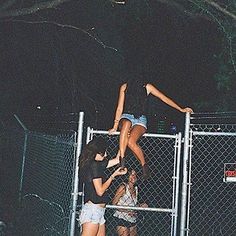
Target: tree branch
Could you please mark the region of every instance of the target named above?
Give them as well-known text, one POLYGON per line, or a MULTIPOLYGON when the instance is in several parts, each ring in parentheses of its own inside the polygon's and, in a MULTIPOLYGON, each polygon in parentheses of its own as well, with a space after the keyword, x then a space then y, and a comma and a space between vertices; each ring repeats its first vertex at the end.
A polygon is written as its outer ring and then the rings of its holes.
MULTIPOLYGON (((20 22, 28 24, 50 24, 63 28, 67 28, 81 31, 82 32, 87 35, 102 46, 104 48, 110 49, 116 52, 118 52, 118 49, 114 48, 115 47, 108 46, 104 43, 98 38, 93 35, 87 31, 78 27, 71 25, 63 24, 52 21, 34 21, 20 20, 16 20, 10 19, 12 20, 5 20, 5 22, 20 22)), ((120 55, 119 53, 120 57, 123 57, 120 55)))
POLYGON ((54 8, 59 5, 65 2, 72 1, 70 0, 53 0, 45 2, 37 3, 34 5, 28 8, 24 8, 12 10, 2 12, 1 10, 0 13, 0 18, 14 17, 17 16, 29 15, 42 10, 47 9, 54 8))

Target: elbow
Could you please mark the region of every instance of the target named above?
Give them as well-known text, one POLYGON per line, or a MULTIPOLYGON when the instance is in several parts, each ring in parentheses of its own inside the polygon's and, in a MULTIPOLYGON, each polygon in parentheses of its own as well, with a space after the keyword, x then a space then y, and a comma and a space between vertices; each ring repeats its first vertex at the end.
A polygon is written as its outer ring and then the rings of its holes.
POLYGON ((101 190, 97 190, 96 192, 99 197, 103 196, 104 192, 101 190))

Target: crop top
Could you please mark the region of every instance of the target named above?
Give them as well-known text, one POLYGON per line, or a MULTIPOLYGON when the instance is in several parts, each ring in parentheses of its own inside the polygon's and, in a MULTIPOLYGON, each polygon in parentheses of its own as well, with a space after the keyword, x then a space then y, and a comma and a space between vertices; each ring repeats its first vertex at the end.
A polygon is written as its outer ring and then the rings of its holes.
POLYGON ((101 161, 94 161, 92 162, 90 167, 87 171, 86 175, 87 175, 86 179, 84 182, 84 193, 85 197, 84 201, 85 203, 89 201, 89 200, 95 204, 107 203, 108 201, 108 196, 107 191, 101 196, 97 195, 93 182, 93 179, 100 178, 102 178, 102 182, 103 184, 106 180, 104 172, 108 163, 108 160, 105 160, 101 161))
POLYGON ((126 92, 126 96, 124 105, 124 109, 123 113, 133 114, 136 117, 134 118, 139 118, 140 116, 145 115, 148 113, 147 110, 148 109, 147 104, 147 98, 148 98, 146 90, 146 86, 145 84, 142 85, 138 85, 142 87, 139 94, 132 92, 129 91, 129 87, 126 92))

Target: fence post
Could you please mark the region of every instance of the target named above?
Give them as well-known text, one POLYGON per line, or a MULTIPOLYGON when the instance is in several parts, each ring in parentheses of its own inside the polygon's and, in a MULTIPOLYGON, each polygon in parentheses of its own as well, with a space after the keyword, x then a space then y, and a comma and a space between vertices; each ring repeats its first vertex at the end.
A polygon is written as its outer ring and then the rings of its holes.
POLYGON ((70 219, 70 236, 74 236, 75 232, 76 211, 77 205, 78 194, 79 178, 79 157, 81 152, 82 144, 83 125, 84 119, 84 112, 80 112, 79 115, 78 131, 77 136, 77 145, 75 163, 74 178, 73 183, 72 202, 72 207, 70 219))
POLYGON ((26 152, 28 137, 28 130, 25 125, 24 125, 16 114, 14 114, 14 116, 22 128, 23 128, 24 132, 24 143, 23 154, 22 161, 21 174, 20 183, 19 192, 19 196, 18 200, 20 203, 22 196, 23 180, 24 174, 25 162, 26 156, 26 152))
POLYGON ((189 139, 190 121, 190 113, 186 113, 185 121, 185 125, 184 144, 183 163, 183 172, 182 189, 181 210, 180 229, 180 236, 185 236, 185 232, 189 230, 187 229, 186 228, 186 218, 187 202, 187 198, 188 180, 188 168, 189 150, 189 139))
POLYGON ((175 153, 177 149, 177 153, 175 155, 176 160, 176 164, 175 179, 175 184, 176 182, 175 188, 175 192, 173 192, 173 200, 175 204, 175 216, 173 224, 174 224, 174 227, 171 233, 171 236, 177 236, 177 228, 179 209, 179 193, 180 175, 180 164, 181 150, 181 146, 182 134, 180 133, 178 133, 177 137, 177 141, 175 149, 175 153))

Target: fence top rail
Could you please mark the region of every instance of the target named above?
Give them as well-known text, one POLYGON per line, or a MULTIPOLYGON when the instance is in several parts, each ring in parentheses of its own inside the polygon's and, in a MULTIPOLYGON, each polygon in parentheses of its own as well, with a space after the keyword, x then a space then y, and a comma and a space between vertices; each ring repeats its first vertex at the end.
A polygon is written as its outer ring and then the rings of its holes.
POLYGON ((190 117, 191 120, 198 120, 207 119, 205 120, 212 119, 236 119, 236 112, 206 112, 202 113, 192 113, 190 117))
POLYGON ((105 206, 107 207, 105 208, 112 209, 121 209, 134 210, 145 211, 149 211, 162 212, 175 213, 175 209, 162 208, 146 207, 138 207, 126 206, 110 205, 109 204, 105 206))
POLYGON ((224 114, 229 115, 235 115, 236 117, 236 111, 230 111, 226 112, 197 112, 191 113, 191 117, 193 115, 197 115, 195 116, 200 115, 226 115, 224 114))
POLYGON ((165 212, 169 212, 171 213, 175 211, 172 209, 162 208, 146 207, 136 207, 126 206, 110 205, 106 205, 106 208, 115 209, 124 209, 133 210, 148 211, 154 211, 165 212))
POLYGON ((48 141, 63 144, 75 146, 77 145, 77 144, 73 142, 75 141, 70 139, 76 135, 76 133, 74 131, 67 134, 68 136, 66 137, 64 133, 64 135, 56 134, 58 135, 46 134, 33 131, 32 133, 32 131, 28 131, 28 135, 29 134, 35 137, 41 138, 48 141), (67 138, 67 140, 64 139, 67 138))
POLYGON ((206 135, 213 136, 236 136, 236 132, 230 132, 232 133, 228 132, 213 132, 197 131, 193 131, 193 133, 192 131, 193 135, 203 135, 208 136, 206 135))
MULTIPOLYGON (((154 137, 167 138, 171 138, 176 139, 178 135, 178 134, 173 135, 169 134, 158 134, 150 133, 146 133, 142 136, 147 137, 154 137)), ((94 134, 109 134, 109 132, 108 131, 100 130, 94 130, 91 128, 90 127, 90 132, 94 134)), ((118 135, 121 133, 119 132, 114 132, 113 135, 118 135)))

